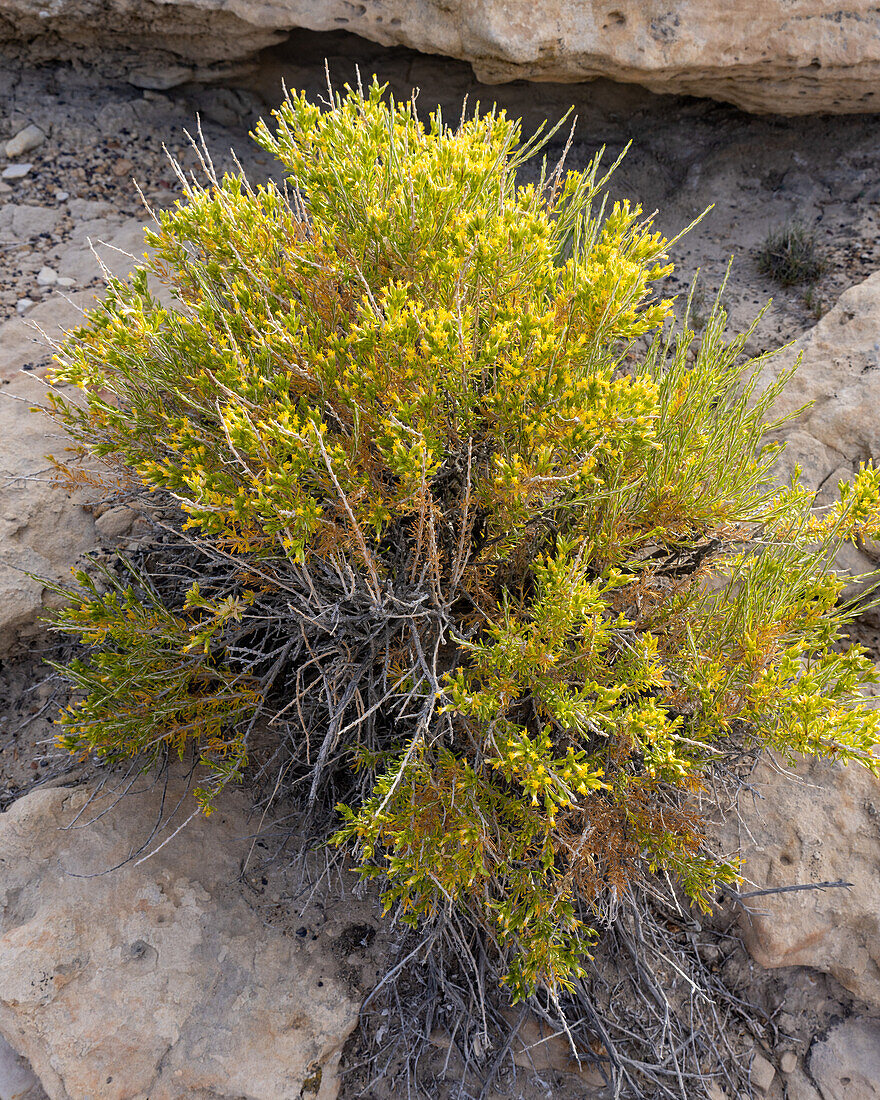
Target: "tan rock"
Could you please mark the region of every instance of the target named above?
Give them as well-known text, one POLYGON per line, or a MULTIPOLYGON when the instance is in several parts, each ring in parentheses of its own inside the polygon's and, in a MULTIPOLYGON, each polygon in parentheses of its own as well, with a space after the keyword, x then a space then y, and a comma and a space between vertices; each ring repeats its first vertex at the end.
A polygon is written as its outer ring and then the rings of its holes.
POLYGON ((0 22, 7 38, 40 41, 42 53, 58 56, 71 46, 136 45, 141 52, 161 50, 176 61, 132 74, 138 86, 166 88, 188 80, 211 78, 204 66, 247 57, 296 27, 320 31, 345 30, 387 46, 400 45, 470 61, 479 79, 492 84, 517 79, 579 82, 601 77, 641 84, 653 90, 707 96, 731 102, 747 110, 802 114, 816 112, 874 112, 880 105, 880 14, 873 0, 852 0, 844 7, 827 0, 750 0, 734 4, 713 0, 551 0, 541 5, 528 0, 374 0, 360 5, 341 0, 181 0, 143 8, 118 0, 57 0, 47 9, 42 0, 0 0, 0 22), (152 79, 154 69, 164 78, 152 79))
MULTIPOLYGON (((64 331, 82 322, 84 311, 95 305, 95 291, 80 291, 70 294, 56 293, 30 310, 25 317, 15 317, 0 325, 0 383, 19 377, 22 371, 30 372, 39 377, 43 377, 51 363, 53 352, 51 341, 59 339, 64 331)), ((36 400, 37 393, 35 387, 31 392, 36 400)))
POLYGON ((129 219, 120 223, 104 218, 87 220, 78 226, 73 235, 74 244, 64 250, 57 263, 58 272, 62 277, 73 278, 77 286, 84 286, 103 278, 102 265, 115 277, 124 278, 137 265, 143 262, 145 250, 144 233, 144 219, 129 219))
POLYGON ((874 1007, 880 1006, 880 781, 860 766, 836 767, 820 759, 800 762, 789 776, 777 761, 761 763, 753 776, 759 797, 740 796, 741 826, 728 825, 723 838, 729 848, 739 847, 744 858, 745 891, 805 884, 842 881, 853 884, 848 888, 798 891, 750 898, 740 923, 746 945, 756 961, 767 968, 805 966, 828 972, 848 990, 874 1007))
MULTIPOLYGON (((833 471, 841 468, 843 461, 843 454, 827 446, 815 438, 798 423, 788 427, 781 433, 787 444, 776 464, 774 473, 780 483, 788 483, 793 476, 797 466, 800 470, 800 482, 815 490, 819 490, 828 483, 833 471)), ((851 478, 853 471, 850 467, 846 479, 851 478)))
POLYGON ((823 1100, 812 1083, 804 1072, 798 1068, 785 1082, 785 1094, 786 1100, 823 1100))
POLYGON ((130 532, 138 517, 138 513, 125 505, 107 509, 95 522, 95 528, 102 538, 112 541, 122 538, 130 532))
MULTIPOLYGON (((141 791, 84 828, 70 828, 81 811, 80 826, 109 806, 108 799, 87 807, 92 789, 43 789, 17 801, 0 819, 0 897, 4 902, 0 927, 0 1031, 30 1063, 52 1100, 178 1100, 182 1097, 222 1096, 250 1100, 290 1100, 301 1095, 333 1100, 338 1088, 336 1066, 343 1042, 356 1023, 358 1005, 321 938, 284 935, 284 928, 272 928, 250 904, 238 879, 252 827, 237 796, 230 795, 210 820, 198 816, 173 836, 193 808, 188 799, 150 844, 151 858, 138 862, 160 810, 161 786, 143 782, 141 791)), ((174 808, 182 791, 172 786, 165 808, 174 808)))
MULTIPOLYGON (((124 278, 142 260, 145 249, 143 233, 144 225, 140 218, 121 222, 100 218, 88 218, 88 210, 75 210, 77 217, 86 218, 74 235, 74 243, 62 251, 53 267, 65 282, 72 278, 76 287, 93 286, 91 290, 59 291, 27 312, 26 317, 16 317, 0 325, 0 382, 15 376, 23 369, 41 376, 50 364, 53 352, 51 342, 60 339, 65 331, 82 322, 84 312, 95 305, 103 290, 102 263, 114 277, 124 278)), ((32 210, 55 217, 54 212, 35 207, 17 207, 17 217, 23 217, 21 211, 27 211, 26 223, 32 210)), ((16 220, 9 218, 10 232, 14 231, 16 220)), ((0 237, 4 225, 0 209, 0 237)))
POLYGON ((826 1037, 812 1046, 809 1061, 810 1073, 820 1090, 823 1100, 878 1100, 880 1096, 880 1020, 851 1018, 833 1028, 826 1037))
POLYGON ((751 1082, 758 1091, 765 1094, 770 1088, 774 1079, 776 1071, 774 1066, 769 1061, 760 1054, 756 1052, 752 1060, 750 1071, 750 1078, 751 1082))
POLYGON ((601 1089, 607 1082, 598 1062, 592 1060, 589 1052, 581 1055, 581 1060, 576 1059, 565 1035, 530 1012, 521 1020, 519 1011, 511 1010, 505 1013, 508 1023, 517 1028, 511 1047, 511 1053, 514 1064, 522 1069, 538 1073, 550 1070, 560 1073, 577 1075, 585 1088, 601 1089))
POLYGON ((46 135, 41 129, 34 124, 30 124, 5 143, 5 156, 11 159, 19 157, 37 148, 45 141, 46 135))
POLYGON ((798 1065, 798 1059, 796 1054, 792 1051, 786 1051, 781 1055, 780 1062, 780 1068, 782 1072, 788 1075, 794 1073, 798 1065))
POLYGON ((0 388, 0 656, 7 656, 27 640, 40 626, 39 619, 46 609, 46 590, 37 577, 59 582, 70 580, 70 570, 80 555, 96 546, 94 521, 84 506, 88 494, 64 489, 56 483, 47 452, 62 456, 68 440, 45 416, 32 412, 30 407, 44 396, 40 387, 26 375, 0 388))
MULTIPOLYGON (((815 491, 817 504, 824 507, 840 499, 839 483, 851 480, 862 462, 880 463, 880 419, 877 415, 880 399, 880 272, 843 293, 834 309, 777 358, 770 360, 763 379, 766 384, 801 362, 774 406, 775 415, 789 416, 810 405, 777 433, 787 443, 774 471, 780 482, 787 483, 799 466, 801 483, 815 491)), ((848 581, 845 596, 852 599, 874 585, 880 556, 880 547, 846 545, 840 549, 835 562, 836 570, 848 581)))
POLYGON ((785 462, 801 461, 809 484, 817 489, 836 472, 842 455, 856 468, 861 460, 880 461, 880 344, 880 271, 842 294, 836 306, 784 353, 768 364, 767 381, 802 358, 799 368, 777 401, 775 411, 781 415, 792 413, 810 401, 813 405, 782 431, 792 442, 792 454, 785 462))
POLYGON ((8 203, 0 207, 0 243, 11 244, 23 244, 53 232, 57 227, 60 217, 59 213, 56 209, 22 203, 8 203))

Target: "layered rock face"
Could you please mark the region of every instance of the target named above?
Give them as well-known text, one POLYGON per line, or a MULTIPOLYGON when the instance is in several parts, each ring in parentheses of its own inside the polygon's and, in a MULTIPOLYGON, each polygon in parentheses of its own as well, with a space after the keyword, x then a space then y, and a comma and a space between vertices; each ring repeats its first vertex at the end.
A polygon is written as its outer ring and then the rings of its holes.
POLYGON ((873 0, 852 0, 842 7, 828 0, 647 0, 479 0, 173 0, 52 0, 0 0, 0 39, 27 41, 43 56, 64 56, 65 46, 133 46, 164 51, 180 58, 179 80, 209 79, 212 65, 246 57, 296 28, 324 31, 349 31, 386 46, 400 45, 470 61, 479 79, 491 84, 517 79, 574 82, 600 77, 641 84, 655 91, 706 96, 734 103, 746 110, 789 114, 870 112, 880 110, 880 11, 873 0))

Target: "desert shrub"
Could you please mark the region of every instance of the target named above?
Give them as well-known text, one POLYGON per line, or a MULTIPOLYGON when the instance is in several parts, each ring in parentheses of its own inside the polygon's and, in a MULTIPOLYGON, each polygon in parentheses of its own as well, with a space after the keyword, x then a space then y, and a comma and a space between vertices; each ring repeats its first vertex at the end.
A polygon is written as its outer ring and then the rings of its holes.
POLYGON ((541 142, 521 142, 518 124, 495 112, 448 127, 438 113, 424 126, 410 104, 389 103, 378 86, 337 97, 327 112, 295 95, 256 136, 286 166, 288 184, 253 187, 239 174, 184 181, 185 197, 147 235, 154 254, 128 283, 111 280, 106 297, 61 347, 53 381, 79 387, 76 399, 57 388, 52 407, 85 454, 126 470, 161 516, 165 538, 110 587, 86 586, 56 623, 89 647, 69 673, 80 694, 62 718, 62 745, 112 758, 196 748, 209 770, 198 791, 205 809, 249 761, 310 806, 340 796, 335 844, 350 846, 405 922, 453 919, 478 928, 514 998, 576 986, 599 927, 627 896, 679 892, 703 908, 738 870, 711 850, 704 820, 714 791, 750 753, 818 754, 875 768, 878 714, 859 705, 859 687, 876 676, 865 653, 839 643, 847 615, 830 561, 841 540, 878 530, 880 477, 868 467, 824 514, 798 484, 779 489, 770 478, 779 447, 763 442, 781 380, 761 392, 756 380, 766 361, 744 359, 747 333, 726 337, 724 309, 716 302, 698 344, 653 287, 670 269, 666 242, 636 205, 605 201, 598 156, 582 171, 540 169, 534 182, 518 183, 518 170, 541 142), (173 309, 156 297, 156 283, 174 295, 173 309))
POLYGON ((816 282, 827 268, 827 262, 816 238, 815 230, 797 219, 792 219, 779 229, 769 233, 757 252, 757 266, 759 271, 784 287, 816 282))
MULTIPOLYGON (((185 594, 179 611, 169 611, 152 581, 124 562, 122 578, 99 562, 96 569, 75 571, 81 598, 70 601, 52 618, 54 629, 77 636, 93 650, 90 661, 76 657, 63 666, 55 663, 81 697, 59 714, 58 745, 70 753, 86 759, 94 752, 111 764, 141 757, 151 765, 161 764, 169 747, 181 757, 188 744, 197 743, 201 763, 213 769, 212 785, 194 792, 207 810, 216 787, 239 779, 248 759, 245 740, 235 720, 253 716, 260 698, 243 676, 220 657, 212 641, 230 621, 240 621, 247 597, 231 596, 213 601, 202 598, 196 581, 185 594)), ((58 585, 49 585, 61 596, 69 594, 58 585)))

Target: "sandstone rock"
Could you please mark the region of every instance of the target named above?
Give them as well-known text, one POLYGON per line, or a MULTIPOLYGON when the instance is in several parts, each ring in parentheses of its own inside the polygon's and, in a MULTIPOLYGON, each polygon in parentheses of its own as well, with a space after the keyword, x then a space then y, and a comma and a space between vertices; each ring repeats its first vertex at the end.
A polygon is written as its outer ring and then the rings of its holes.
POLYGON ((128 74, 127 79, 132 86, 150 91, 164 91, 188 82, 192 81, 194 76, 194 70, 191 66, 171 65, 163 67, 157 67, 147 70, 134 70, 128 74))
POLYGON ((782 1072, 788 1075, 794 1073, 798 1065, 798 1059, 796 1054, 792 1051, 785 1051, 780 1058, 780 1068, 782 1072))
MULTIPOLYGON (((880 462, 880 422, 876 415, 880 393, 880 272, 843 293, 834 309, 779 357, 769 363, 762 382, 768 383, 801 360, 799 367, 774 406, 774 414, 788 416, 809 403, 809 407, 777 433, 787 444, 774 472, 781 482, 788 482, 799 465, 801 482, 816 492, 817 505, 828 505, 839 499, 839 482, 852 480, 861 462, 880 462)), ((874 584, 879 558, 872 547, 843 546, 834 565, 849 582, 844 594, 850 599, 874 584)))
MULTIPOLYGON (((786 426, 783 434, 786 444, 785 448, 776 465, 775 474, 780 483, 787 483, 791 479, 796 466, 800 467, 800 481, 817 492, 827 486, 830 481, 833 471, 842 469, 844 461, 844 454, 825 445, 804 429, 800 424, 786 426)), ((848 476, 852 476, 853 470, 850 466, 848 476)), ((795 407, 804 402, 795 403, 795 407)))
POLYGON ((35 0, 0 0, 0 43, 28 43, 32 56, 44 60, 86 55, 90 60, 112 51, 126 51, 129 55, 128 70, 140 86, 166 88, 205 75, 213 68, 219 80, 228 77, 228 61, 237 61, 284 39, 284 30, 296 25, 295 18, 289 22, 284 2, 260 12, 259 3, 240 13, 234 5, 210 4, 202 7, 199 1, 156 5, 146 0, 133 4, 120 0, 55 0, 49 8, 35 0), (169 79, 173 75, 181 75, 181 80, 169 79))
POLYGON ((40 628, 39 619, 46 609, 46 589, 34 576, 57 582, 70 581, 70 569, 80 555, 96 546, 94 520, 84 507, 85 493, 67 491, 55 484, 47 453, 63 454, 67 438, 43 415, 31 412, 31 405, 43 396, 40 387, 25 377, 0 388, 0 483, 3 491, 0 506, 0 658, 10 654, 40 628))
MULTIPOLYGON (((322 936, 287 935, 255 911, 238 879, 253 827, 236 797, 230 794, 210 820, 198 816, 172 837, 191 812, 191 800, 184 801, 151 843, 151 858, 137 862, 160 812, 162 785, 144 781, 124 802, 84 828, 68 829, 82 810, 81 824, 109 806, 109 796, 87 808, 93 789, 41 789, 17 801, 0 819, 0 895, 5 903, 0 924, 0 1031, 29 1061, 52 1100, 180 1100, 181 1096, 268 1100, 334 1100, 338 1087, 336 1066, 344 1041, 356 1023, 358 1004, 322 936)), ((165 807, 174 807, 183 793, 173 783, 165 807)))
POLYGON ((804 1071, 797 1069, 785 1082, 785 1094, 786 1100, 823 1100, 804 1071))
POLYGON ((20 131, 5 144, 5 154, 10 159, 19 157, 39 147, 45 140, 46 135, 40 128, 32 124, 20 131))
POLYGON ((131 530, 138 517, 134 510, 126 506, 120 506, 107 509, 95 522, 95 528, 102 537, 110 541, 114 541, 128 534, 131 530))
POLYGON ((802 462, 810 486, 817 489, 839 469, 842 455, 856 467, 859 461, 880 461, 880 418, 876 415, 880 402, 880 271, 842 294, 836 306, 781 356, 768 365, 767 380, 794 365, 799 355, 803 356, 800 367, 776 403, 775 411, 781 415, 792 413, 809 401, 813 406, 783 430, 791 442, 785 463, 802 462))
MULTIPOLYGON (((90 217, 86 215, 73 235, 73 243, 63 251, 57 263, 57 270, 62 277, 74 279, 77 285, 86 285, 102 275, 96 254, 114 276, 123 277, 129 273, 136 264, 142 262, 145 249, 143 219, 130 219, 121 223, 115 223, 102 216, 90 217)), ((71 212, 71 217, 78 218, 77 213, 71 212)), ((100 206, 105 204, 82 204, 100 206)))
POLYGON ((583 1058, 580 1063, 573 1057, 567 1038, 531 1012, 521 1019, 519 1010, 510 1010, 504 1013, 508 1023, 516 1028, 516 1034, 511 1045, 511 1056, 515 1065, 525 1070, 540 1073, 550 1071, 562 1074, 576 1075, 585 1088, 601 1090, 607 1081, 598 1063, 583 1058))
POLYGON ((758 766, 754 778, 760 798, 742 795, 738 806, 744 822, 738 831, 729 823, 723 836, 728 848, 742 848, 747 885, 744 890, 835 881, 851 882, 852 887, 792 892, 751 898, 740 922, 745 944, 758 963, 768 968, 806 966, 830 973, 841 985, 869 1004, 880 1009, 880 781, 863 768, 854 765, 844 768, 817 759, 799 763, 790 777, 769 761, 758 766))
POLYGON ((745 110, 799 114, 818 112, 874 112, 880 105, 880 14, 873 0, 852 0, 844 7, 827 0, 783 0, 734 4, 696 0, 553 0, 540 5, 523 0, 371 0, 357 5, 345 0, 175 0, 160 5, 119 0, 56 0, 48 7, 40 0, 0 0, 0 38, 29 41, 42 57, 61 56, 72 49, 135 46, 141 54, 159 51, 149 66, 140 61, 130 78, 141 87, 163 89, 189 79, 211 79, 210 66, 250 56, 296 27, 325 32, 346 30, 386 46, 402 45, 471 62, 479 79, 492 84, 517 79, 578 82, 602 76, 643 85, 654 91, 708 96, 737 104, 745 110))
POLYGON ((824 1039, 814 1044, 811 1050, 809 1064, 811 1074, 820 1090, 823 1100, 877 1100, 880 1096, 880 1020, 854 1018, 845 1021, 832 1029, 824 1039))
POLYGON ((775 1068, 769 1061, 760 1054, 755 1054, 752 1060, 750 1072, 750 1076, 751 1082, 758 1091, 765 1093, 770 1089, 776 1073, 775 1068))

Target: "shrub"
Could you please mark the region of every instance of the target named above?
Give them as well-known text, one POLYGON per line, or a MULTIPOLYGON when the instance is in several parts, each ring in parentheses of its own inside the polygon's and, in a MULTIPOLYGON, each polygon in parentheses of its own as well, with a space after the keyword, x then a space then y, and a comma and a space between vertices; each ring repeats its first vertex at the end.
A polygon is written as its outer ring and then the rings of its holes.
POLYGON ((521 143, 518 124, 495 112, 448 127, 437 114, 424 126, 410 104, 388 103, 375 82, 366 95, 339 95, 326 113, 297 95, 279 109, 275 134, 260 124, 257 140, 286 166, 288 185, 252 187, 240 174, 185 184, 185 198, 147 236, 155 253, 128 283, 117 282, 60 350, 53 381, 79 387, 77 400, 56 391, 52 407, 83 450, 134 475, 164 517, 166 539, 105 590, 90 583, 55 623, 89 646, 69 674, 83 694, 62 717, 63 746, 112 758, 196 748, 212 770, 199 787, 205 810, 250 758, 311 805, 344 788, 335 843, 354 846, 364 875, 381 881, 385 903, 414 924, 450 915, 479 927, 514 998, 577 985, 602 913, 636 891, 678 889, 703 908, 738 872, 709 849, 703 808, 746 751, 822 755, 875 768, 878 715, 857 702, 875 669, 862 650, 839 645, 846 613, 830 561, 839 542, 880 527, 880 474, 866 467, 834 507, 819 515, 799 484, 777 489, 770 475, 779 447, 763 443, 770 409, 784 378, 761 392, 756 380, 767 359, 744 361, 746 333, 726 338, 724 310, 716 302, 700 341, 672 324, 673 303, 653 297, 653 285, 671 270, 665 241, 636 205, 605 201, 597 156, 584 171, 540 170, 536 182, 518 183, 517 172, 541 141, 521 143), (151 277, 174 294, 174 309, 157 299, 151 277))
POLYGON ((769 233, 757 254, 757 266, 759 271, 784 287, 807 283, 814 283, 826 271, 827 263, 816 239, 815 231, 797 219, 792 219, 780 229, 769 233))

